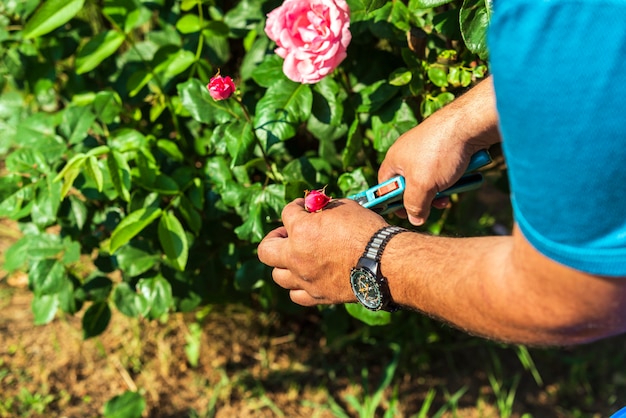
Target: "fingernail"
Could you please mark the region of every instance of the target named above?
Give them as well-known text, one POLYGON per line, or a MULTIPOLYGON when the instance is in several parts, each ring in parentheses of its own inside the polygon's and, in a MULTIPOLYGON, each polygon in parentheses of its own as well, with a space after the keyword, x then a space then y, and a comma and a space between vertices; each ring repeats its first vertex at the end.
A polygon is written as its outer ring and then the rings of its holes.
POLYGON ((424 225, 425 221, 424 219, 420 217, 416 217, 409 215, 408 220, 409 218, 409 222, 413 225, 418 226, 424 225))

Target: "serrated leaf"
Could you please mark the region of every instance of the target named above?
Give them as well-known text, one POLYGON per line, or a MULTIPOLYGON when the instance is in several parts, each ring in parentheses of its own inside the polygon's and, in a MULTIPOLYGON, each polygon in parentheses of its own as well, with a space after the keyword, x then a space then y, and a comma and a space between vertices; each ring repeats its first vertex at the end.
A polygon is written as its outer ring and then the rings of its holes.
POLYGON ((87 175, 93 180, 96 185, 98 192, 102 192, 103 188, 104 181, 103 174, 101 170, 96 157, 94 156, 88 156, 85 164, 87 175))
POLYGON ((131 213, 123 219, 117 226, 111 236, 109 251, 113 254, 118 248, 127 243, 161 215, 162 209, 149 207, 139 209, 131 213))
POLYGON ((30 267, 28 276, 29 280, 29 285, 32 291, 37 295, 54 294, 63 289, 66 277, 66 272, 63 264, 53 259, 42 259, 34 262, 30 267))
POLYGON ((88 72, 94 69, 103 61, 115 53, 125 40, 125 34, 112 30, 107 30, 98 34, 87 42, 80 50, 76 56, 76 74, 82 74, 88 72))
POLYGON ((224 137, 228 151, 232 159, 231 164, 232 167, 246 163, 252 156, 256 142, 251 123, 247 121, 236 121, 227 125, 224 137))
POLYGON ((115 257, 119 268, 126 277, 136 277, 149 270, 156 264, 159 259, 159 256, 132 245, 127 245, 118 249, 115 257))
POLYGON ((479 55, 481 58, 486 59, 488 55, 487 32, 491 17, 490 0, 464 0, 459 16, 461 32, 465 43, 469 50, 479 55))
POLYGON ((62 198, 62 188, 60 183, 54 182, 49 176, 43 180, 39 182, 40 186, 38 188, 35 201, 31 209, 31 214, 34 219, 34 223, 40 227, 44 227, 48 226, 57 220, 57 214, 62 198))
POLYGON ((159 241, 168 259, 173 266, 180 271, 184 271, 188 258, 188 243, 184 228, 178 219, 170 212, 163 212, 159 223, 158 232, 159 241))
POLYGON ((51 322, 54 318, 59 306, 59 301, 57 295, 35 295, 31 303, 31 309, 33 313, 35 325, 43 325, 51 322))
POLYGON ((84 6, 84 0, 49 0, 45 2, 42 2, 41 6, 27 22, 22 33, 25 39, 29 39, 41 36, 46 34, 70 21, 84 6))
POLYGON ((109 324, 112 315, 110 307, 106 301, 101 301, 93 304, 87 309, 82 319, 83 337, 85 340, 102 334, 109 324))
POLYGON ((107 162, 112 183, 120 198, 127 202, 130 201, 130 168, 126 160, 122 154, 112 149, 108 155, 107 162))
POLYGON ((260 139, 264 141, 267 145, 276 140, 284 141, 293 137, 296 132, 297 125, 309 118, 311 114, 312 104, 313 99, 311 89, 309 85, 296 83, 289 80, 279 80, 278 82, 269 87, 265 94, 258 102, 256 106, 255 127, 256 132, 260 139))
POLYGON ((152 319, 156 319, 167 313, 173 304, 172 289, 170 284, 163 276, 159 275, 153 278, 145 278, 138 281, 137 288, 141 294, 145 297, 148 302, 149 308, 149 317, 152 319))

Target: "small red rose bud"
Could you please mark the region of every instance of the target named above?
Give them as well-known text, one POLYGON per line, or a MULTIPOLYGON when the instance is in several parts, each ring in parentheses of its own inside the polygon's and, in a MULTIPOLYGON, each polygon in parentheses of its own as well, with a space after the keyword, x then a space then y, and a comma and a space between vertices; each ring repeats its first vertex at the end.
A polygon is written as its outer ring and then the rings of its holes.
POLYGON ((217 101, 226 99, 230 98, 235 91, 236 87, 233 81, 230 76, 222 77, 218 72, 215 76, 211 78, 207 88, 212 98, 217 101))
POLYGON ((332 198, 325 194, 325 186, 323 189, 311 191, 305 191, 305 209, 309 212, 319 212, 329 203, 332 198))

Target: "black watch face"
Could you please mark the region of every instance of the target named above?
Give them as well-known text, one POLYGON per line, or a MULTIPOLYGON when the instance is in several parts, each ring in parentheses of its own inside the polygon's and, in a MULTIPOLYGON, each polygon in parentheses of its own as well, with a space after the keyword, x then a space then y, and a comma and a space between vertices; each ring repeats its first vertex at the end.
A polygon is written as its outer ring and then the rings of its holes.
POLYGON ((360 303, 368 309, 376 311, 381 309, 383 304, 383 297, 376 277, 370 270, 362 268, 356 268, 352 270, 350 277, 352 289, 360 303))

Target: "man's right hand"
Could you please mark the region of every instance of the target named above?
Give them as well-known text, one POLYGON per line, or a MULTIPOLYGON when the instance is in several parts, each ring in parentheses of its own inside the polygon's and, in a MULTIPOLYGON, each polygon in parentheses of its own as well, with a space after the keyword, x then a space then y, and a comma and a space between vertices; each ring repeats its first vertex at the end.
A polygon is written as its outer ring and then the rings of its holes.
POLYGON ((378 181, 382 182, 396 175, 403 175, 407 185, 404 195, 404 208, 412 225, 422 225, 429 216, 431 205, 439 208, 447 206, 449 199, 443 198, 434 200, 437 193, 450 187, 465 173, 472 155, 481 149, 487 148, 500 140, 497 127, 497 116, 493 87, 491 79, 487 79, 456 100, 401 136, 389 149, 378 173, 378 181))

